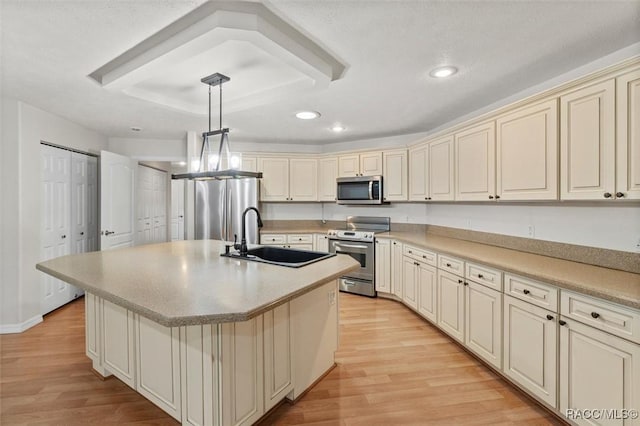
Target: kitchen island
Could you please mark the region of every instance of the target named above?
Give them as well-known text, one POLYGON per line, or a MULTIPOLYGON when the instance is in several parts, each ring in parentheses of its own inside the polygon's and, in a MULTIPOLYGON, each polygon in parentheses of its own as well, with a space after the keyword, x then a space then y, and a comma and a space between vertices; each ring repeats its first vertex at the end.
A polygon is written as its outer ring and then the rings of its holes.
POLYGON ((220 241, 200 240, 166 243, 62 257, 37 264, 37 269, 86 290, 86 353, 92 360, 94 369, 102 376, 114 375, 184 424, 213 425, 252 424, 285 398, 296 399, 333 367, 338 335, 337 278, 360 265, 349 256, 337 256, 296 269, 222 257, 224 243, 220 241))

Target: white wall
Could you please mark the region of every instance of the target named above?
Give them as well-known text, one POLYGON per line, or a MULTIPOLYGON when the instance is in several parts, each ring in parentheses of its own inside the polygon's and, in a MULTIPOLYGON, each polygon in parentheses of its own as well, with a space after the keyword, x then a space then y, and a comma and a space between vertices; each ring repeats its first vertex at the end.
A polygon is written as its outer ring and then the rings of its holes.
POLYGON ((107 148, 108 142, 106 137, 62 118, 22 102, 3 98, 3 164, 3 192, 11 202, 6 202, 3 198, 3 205, 12 204, 3 209, 3 240, 2 253, 4 262, 2 287, 3 297, 0 303, 1 318, 0 329, 6 331, 30 323, 41 316, 42 310, 41 305, 43 290, 40 283, 40 272, 35 270, 35 264, 40 261, 41 243, 41 175, 40 142, 44 141, 71 148, 94 153, 107 148), (8 180, 4 178, 5 172, 11 176, 8 180), (9 125, 9 131, 5 134, 5 125, 9 125))
POLYGON ((488 204, 450 203, 393 203, 389 205, 370 207, 346 206, 329 203, 306 203, 300 204, 278 203, 262 203, 263 218, 267 220, 304 220, 308 219, 343 220, 350 215, 377 216, 391 217, 393 230, 393 223, 406 223, 429 224, 559 242, 633 252, 640 251, 636 246, 640 239, 640 203, 620 203, 614 206, 597 203, 558 203, 535 203, 488 204))
POLYGON ((112 152, 131 157, 139 160, 162 161, 186 161, 187 154, 186 139, 181 140, 145 139, 123 138, 108 138, 108 150, 112 152))

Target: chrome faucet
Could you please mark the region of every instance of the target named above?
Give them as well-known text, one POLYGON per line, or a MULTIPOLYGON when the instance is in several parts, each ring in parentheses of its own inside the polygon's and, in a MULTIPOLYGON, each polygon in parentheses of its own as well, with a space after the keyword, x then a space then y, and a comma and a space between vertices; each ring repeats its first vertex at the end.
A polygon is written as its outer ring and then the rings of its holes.
POLYGON ((245 257, 248 255, 248 251, 246 239, 246 217, 247 213, 251 210, 255 211, 257 216, 257 222, 258 228, 262 228, 263 226, 259 210, 255 207, 249 207, 244 210, 242 217, 241 241, 239 245, 237 242, 234 242, 234 249, 239 251, 239 255, 245 257))

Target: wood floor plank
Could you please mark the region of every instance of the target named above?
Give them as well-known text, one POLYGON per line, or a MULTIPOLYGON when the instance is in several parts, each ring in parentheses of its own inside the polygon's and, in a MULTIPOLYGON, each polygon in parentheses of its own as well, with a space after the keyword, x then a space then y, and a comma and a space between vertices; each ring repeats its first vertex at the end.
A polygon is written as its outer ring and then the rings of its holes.
MULTIPOLYGON (((295 405, 282 404, 261 424, 334 426, 387 425, 446 425, 457 424, 480 425, 553 425, 562 423, 522 394, 428 323, 396 302, 379 298, 373 299, 340 293, 340 343, 336 358, 338 365, 295 405)), ((91 363, 84 353, 84 303, 81 298, 47 315, 44 322, 21 334, 0 336, 0 425, 123 425, 177 425, 175 420, 117 379, 100 380, 91 372, 91 363)))

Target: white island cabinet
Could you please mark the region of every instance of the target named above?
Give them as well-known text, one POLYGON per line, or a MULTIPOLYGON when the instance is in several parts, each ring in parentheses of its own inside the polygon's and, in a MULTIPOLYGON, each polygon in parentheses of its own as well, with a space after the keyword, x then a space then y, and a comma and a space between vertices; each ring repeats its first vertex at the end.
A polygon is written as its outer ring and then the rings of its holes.
POLYGON ((256 423, 270 410, 286 398, 296 399, 302 395, 333 367, 338 338, 338 277, 360 266, 350 256, 334 256, 301 268, 290 268, 224 257, 224 242, 208 240, 181 241, 62 257, 38 264, 39 270, 83 288, 86 293, 86 355, 90 358, 97 373, 103 376, 115 376, 183 424, 188 425, 250 425, 256 423))

